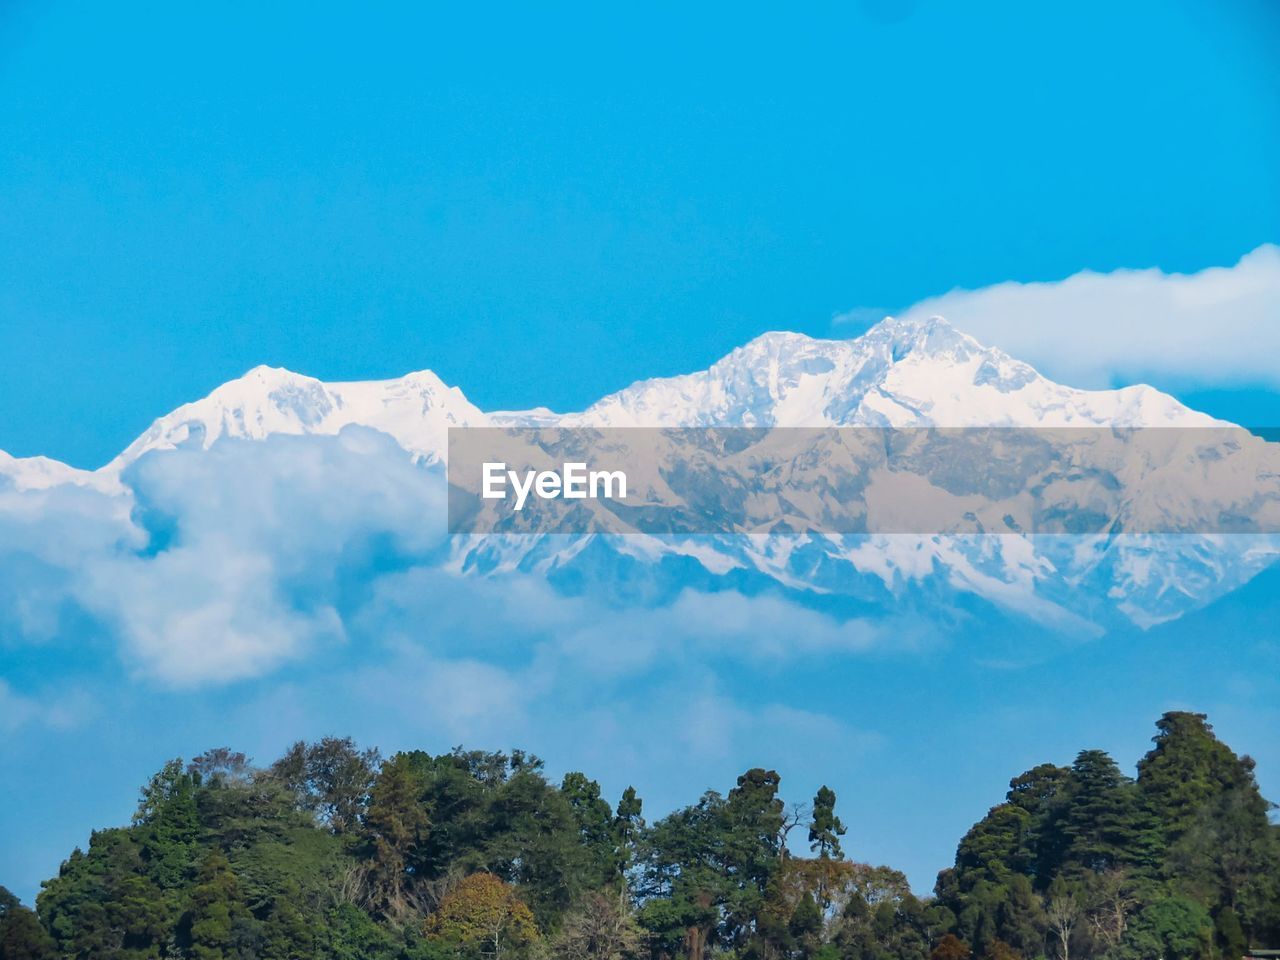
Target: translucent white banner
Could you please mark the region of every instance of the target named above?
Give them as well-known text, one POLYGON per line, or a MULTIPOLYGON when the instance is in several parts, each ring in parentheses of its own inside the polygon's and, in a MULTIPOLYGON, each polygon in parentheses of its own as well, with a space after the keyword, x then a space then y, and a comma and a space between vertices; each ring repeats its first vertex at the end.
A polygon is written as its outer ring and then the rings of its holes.
POLYGON ((1280 446, 1241 428, 1024 429, 1020 428, 779 428, 573 428, 451 428, 448 447, 449 529, 455 533, 763 534, 767 533, 1056 534, 1280 533, 1280 446))

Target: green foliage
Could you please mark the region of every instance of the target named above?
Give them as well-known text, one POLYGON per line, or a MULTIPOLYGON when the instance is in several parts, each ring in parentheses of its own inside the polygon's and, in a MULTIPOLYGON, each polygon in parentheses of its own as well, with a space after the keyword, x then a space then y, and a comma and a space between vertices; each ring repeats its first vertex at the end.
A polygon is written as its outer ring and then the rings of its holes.
POLYGON ((784 824, 782 799, 778 798, 779 777, 775 772, 756 768, 744 773, 726 797, 709 790, 696 805, 675 812, 657 823, 646 837, 641 889, 643 897, 665 899, 668 904, 641 911, 641 921, 660 942, 674 944, 679 933, 682 948, 694 960, 699 960, 709 946, 744 948, 762 911, 771 878, 782 862, 781 833, 784 824))
POLYGON ((622 877, 618 854, 618 842, 614 822, 614 813, 608 802, 602 798, 600 785, 579 772, 571 772, 565 776, 560 787, 560 794, 568 800, 578 829, 578 840, 584 852, 583 867, 589 877, 595 878, 597 887, 608 884, 621 886, 622 877))
POLYGON ((145 786, 131 826, 95 832, 44 885, 33 914, 0 888, 0 959, 173 960, 452 960, 499 956, 582 960, 1094 960, 1239 960, 1249 945, 1280 944, 1280 833, 1254 780, 1252 761, 1219 742, 1201 715, 1174 712, 1160 719, 1154 745, 1131 780, 1107 753, 1085 749, 1069 767, 1043 763, 1011 780, 1008 794, 959 840, 954 866, 939 873, 933 900, 919 900, 898 871, 845 860, 835 794, 824 785, 813 798, 806 857, 786 849, 786 833, 802 816, 785 813, 777 772, 753 767, 724 794, 714 791, 646 826, 637 792, 628 787, 613 810, 596 781, 577 771, 551 783, 537 757, 518 751, 404 752, 387 759, 338 737, 295 746, 266 770, 226 747, 165 765, 145 786))
POLYGON ((313 744, 298 741, 271 767, 272 774, 293 793, 299 808, 313 814, 334 832, 340 834, 355 828, 363 811, 376 771, 380 763, 380 755, 376 749, 360 750, 350 738, 327 737, 313 744))
POLYGON ((220 851, 215 850, 208 855, 200 869, 197 882, 190 895, 190 906, 182 924, 186 934, 184 939, 193 960, 230 960, 252 948, 255 938, 252 934, 249 913, 241 898, 239 885, 227 859, 220 851))
POLYGON ((414 756, 399 754, 382 766, 373 785, 364 824, 367 850, 366 875, 369 888, 368 901, 380 915, 399 918, 412 908, 407 895, 414 879, 422 870, 421 849, 430 829, 430 817, 422 802, 424 787, 414 756))
POLYGON ((1215 920, 1215 938, 1223 960, 1239 960, 1246 953, 1248 946, 1238 915, 1232 907, 1226 906, 1219 910, 1215 920))
POLYGON ((835 813, 836 794, 824 784, 818 791, 813 800, 812 815, 808 836, 811 850, 824 859, 841 859, 843 855, 839 838, 845 835, 847 829, 835 813))
POLYGON ((1115 955, 1118 960, 1147 960, 1152 957, 1161 957, 1165 960, 1209 960, 1213 955, 1213 922, 1204 906, 1189 899, 1178 897, 1166 897, 1144 907, 1135 917, 1129 926, 1115 955))
POLYGON ((642 802, 633 786, 628 786, 620 799, 615 812, 612 827, 614 847, 613 867, 620 888, 625 891, 627 887, 628 877, 635 863, 635 853, 646 826, 642 814, 642 802))
POLYGON ((882 867, 874 868, 853 864, 853 868, 836 878, 837 898, 846 901, 833 926, 834 940, 846 960, 927 960, 934 938, 932 929, 936 919, 925 905, 911 894, 903 874, 882 867))
POLYGON ((1239 757, 1215 737, 1205 715, 1186 712, 1169 712, 1156 723, 1158 734, 1153 739, 1155 746, 1138 764, 1139 780, 1142 796, 1158 818, 1166 846, 1172 845, 1190 829, 1207 803, 1227 791, 1256 789, 1253 779, 1253 760, 1239 757))
MULTIPOLYGON (((173 892, 157 885, 151 878, 156 863, 169 867, 177 858, 164 849, 156 850, 156 835, 148 824, 140 824, 128 830, 109 830, 93 833, 88 854, 77 851, 63 865, 58 877, 47 882, 37 900, 37 911, 61 952, 78 957, 158 958, 173 933, 180 912, 173 892)), ((174 840, 183 857, 188 855, 189 843, 184 839, 174 840)))
POLYGON ((979 883, 1008 884, 1016 875, 1032 876, 1035 857, 1033 849, 1035 821, 1031 814, 1021 807, 1011 803, 1005 803, 992 808, 983 820, 973 826, 961 841, 957 850, 956 863, 957 875, 967 891, 979 883))
POLYGON ((134 820, 142 858, 147 862, 147 876, 163 889, 177 886, 192 877, 197 866, 200 821, 196 800, 196 782, 194 776, 184 771, 181 759, 175 759, 166 764, 142 790, 134 820))
POLYGON ((0 960, 56 960, 57 954, 53 939, 41 925, 35 913, 22 905, 6 888, 0 885, 0 960))
POLYGON ((1128 867, 1143 870, 1153 867, 1156 855, 1153 849, 1153 827, 1132 780, 1123 775, 1114 760, 1103 751, 1087 750, 1080 753, 1073 764, 1065 788, 1059 828, 1065 844, 1064 866, 1068 872, 1078 875, 1083 872, 1101 873, 1119 867, 1128 867))

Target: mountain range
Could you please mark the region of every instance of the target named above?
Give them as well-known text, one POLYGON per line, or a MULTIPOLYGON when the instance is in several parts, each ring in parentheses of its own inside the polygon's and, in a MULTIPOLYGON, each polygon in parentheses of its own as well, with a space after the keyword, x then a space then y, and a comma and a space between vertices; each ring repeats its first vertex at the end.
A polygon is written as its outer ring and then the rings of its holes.
MULTIPOLYGON (((353 425, 387 433, 434 483, 442 476, 450 426, 567 427, 1158 427, 1211 428, 1228 426, 1145 384, 1114 390, 1080 390, 1052 382, 1024 363, 980 343, 937 317, 925 320, 886 319, 855 340, 821 340, 793 333, 769 333, 752 340, 701 372, 638 382, 578 412, 483 411, 429 370, 391 380, 328 383, 283 369, 261 366, 158 419, 111 462, 96 471, 82 471, 45 458, 16 459, 0 453, 0 490, 35 491, 73 484, 129 499, 129 468, 142 458, 175 449, 207 450, 224 438, 255 441, 276 435, 335 435, 353 425)), ((901 535, 630 537, 454 537, 447 565, 461 575, 498 576, 514 571, 544 576, 564 592, 602 592, 615 602, 655 602, 686 589, 772 591, 850 614, 950 609, 969 596, 1007 613, 1090 633, 1118 620, 1145 626, 1177 617, 1241 585, 1274 561, 1280 545, 1266 537, 1124 535, 1080 537, 901 535)))

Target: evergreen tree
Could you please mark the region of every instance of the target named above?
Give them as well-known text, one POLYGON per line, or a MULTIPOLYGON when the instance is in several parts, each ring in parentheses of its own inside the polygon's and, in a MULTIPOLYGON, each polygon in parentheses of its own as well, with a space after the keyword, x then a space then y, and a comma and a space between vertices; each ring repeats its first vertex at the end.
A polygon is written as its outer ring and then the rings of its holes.
POLYGON ((1154 956, 1166 960, 1212 960, 1214 927, 1208 912, 1202 905, 1186 898, 1165 897, 1147 906, 1136 915, 1116 953, 1117 960, 1148 960, 1154 956))
POLYGON ((1006 799, 1009 804, 1025 811, 1029 816, 1029 830, 1027 838, 1027 854, 1029 858, 1029 871, 1036 889, 1044 891, 1062 866, 1068 841, 1062 830, 1062 818, 1065 805, 1064 795, 1071 778, 1071 768, 1045 763, 1036 766, 1011 780, 1006 799))
POLYGON ((1237 913, 1232 907, 1227 906, 1220 909, 1215 919, 1215 936, 1223 960, 1240 960, 1247 952, 1248 944, 1237 913))
POLYGON ((189 910, 186 922, 189 951, 194 960, 230 960, 240 954, 240 948, 249 941, 250 915, 241 898, 238 883, 225 856, 215 850, 207 856, 200 869, 197 883, 191 893, 189 910))
POLYGON ((40 924, 36 914, 26 907, 4 887, 0 885, 0 960, 57 960, 56 946, 52 938, 40 924))
POLYGON ((256 960, 294 960, 316 956, 316 936, 312 925, 299 907, 288 899, 282 898, 272 906, 262 927, 261 942, 256 960))
POLYGON ((1006 884, 1015 876, 1031 874, 1034 861, 1034 822, 1031 814, 1021 807, 1011 803, 1005 803, 991 809, 986 816, 967 833, 958 846, 955 867, 957 880, 962 890, 971 890, 980 881, 1001 885, 1006 884))
POLYGON ((1001 939, 1022 957, 1033 958, 1043 954, 1048 923, 1042 902, 1035 892, 1029 879, 1021 874, 1011 878, 1007 890, 1007 895, 1000 909, 998 927, 1001 939))
POLYGON ((368 851, 366 863, 370 903, 378 913, 395 918, 403 916, 410 908, 408 893, 412 882, 421 875, 418 869, 421 847, 429 831, 430 821, 421 801, 423 786, 415 770, 415 759, 412 755, 398 754, 381 767, 371 790, 364 825, 368 851))
POLYGON ((142 857, 148 864, 148 873, 155 883, 165 889, 179 886, 193 875, 198 864, 200 823, 196 800, 196 781, 193 775, 184 771, 182 759, 175 759, 167 763, 142 790, 134 821, 139 830, 142 857))
POLYGON ((1158 732, 1153 741, 1155 745, 1138 764, 1138 784, 1142 796, 1160 824, 1165 846, 1170 847, 1193 826, 1201 809, 1224 791, 1235 790, 1256 794, 1252 759, 1238 757, 1216 737, 1204 714, 1177 711, 1164 714, 1156 724, 1158 732))
POLYGON ((627 889, 627 876, 635 862, 637 854, 637 846, 645 828, 645 823, 642 817, 643 804, 633 786, 628 786, 624 791, 618 803, 612 826, 614 841, 614 865, 616 873, 616 880, 621 894, 625 896, 627 889))
POLYGON ((1156 855, 1151 821, 1131 780, 1123 775, 1114 760, 1103 751, 1085 750, 1080 753, 1072 767, 1070 779, 1065 789, 1065 806, 1060 827, 1066 842, 1064 865, 1071 872, 1089 871, 1100 873, 1120 867, 1133 867, 1144 871, 1153 868, 1156 855))
POLYGON ((579 839, 584 851, 588 876, 583 880, 591 888, 601 887, 615 881, 617 853, 614 830, 614 814, 608 802, 602 798, 599 783, 578 772, 571 772, 564 777, 559 792, 569 801, 578 829, 579 839))
POLYGON ((839 839, 846 834, 846 828, 835 813, 836 794, 829 787, 822 785, 814 798, 812 808, 812 820, 809 828, 808 837, 810 848, 822 859, 841 859, 843 855, 839 839))
POLYGON ((374 753, 335 738, 294 748, 269 771, 257 770, 228 747, 167 764, 144 788, 133 825, 93 833, 86 851, 75 850, 40 893, 35 917, 0 890, 0 960, 21 956, 124 960, 327 957, 336 960, 434 960, 544 952, 574 960, 597 956, 632 960, 643 938, 650 954, 670 960, 707 960, 711 954, 748 960, 929 960, 1052 958, 1064 960, 1238 960, 1245 944, 1280 941, 1280 832, 1254 782, 1252 761, 1234 755, 1196 714, 1169 714, 1135 784, 1101 751, 1082 751, 1070 769, 1043 764, 1011 780, 1009 794, 959 840, 954 867, 940 872, 934 901, 920 902, 899 872, 844 860, 834 792, 824 786, 814 798, 809 858, 785 850, 786 817, 777 772, 753 767, 724 795, 712 791, 647 828, 634 788, 611 811, 596 782, 577 772, 553 785, 531 754, 456 750, 437 756, 413 750, 380 765, 374 753))

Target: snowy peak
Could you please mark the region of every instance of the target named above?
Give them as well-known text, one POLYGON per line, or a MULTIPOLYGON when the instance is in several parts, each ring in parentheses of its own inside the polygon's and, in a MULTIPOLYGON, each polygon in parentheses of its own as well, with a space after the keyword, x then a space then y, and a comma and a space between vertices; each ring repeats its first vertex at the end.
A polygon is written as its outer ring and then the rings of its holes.
POLYGON ((455 388, 446 386, 432 371, 419 371, 394 380, 328 383, 281 368, 257 366, 239 378, 217 388, 203 399, 184 405, 158 420, 106 468, 116 473, 148 451, 193 446, 206 450, 221 437, 259 440, 274 434, 335 434, 347 425, 358 424, 387 432, 410 453, 422 459, 435 460, 443 457, 449 425, 481 425, 487 418, 455 388))
POLYGON ((354 423, 388 433, 414 457, 431 462, 444 459, 448 426, 496 425, 625 427, 670 426, 824 427, 829 426, 1205 426, 1218 423, 1147 386, 1107 392, 1077 390, 1048 381, 1028 365, 957 330, 941 317, 922 319, 885 319, 854 340, 825 340, 791 332, 768 332, 735 349, 705 370, 679 376, 642 381, 604 398, 580 413, 557 414, 545 409, 486 414, 428 369, 391 380, 329 383, 281 368, 260 366, 158 420, 104 471, 112 477, 146 451, 191 446, 205 450, 221 437, 261 439, 274 434, 333 434, 354 423))
POLYGON ((793 332, 768 333, 735 350, 703 372, 642 382, 606 397, 581 414, 563 417, 563 423, 599 426, 749 426, 814 427, 837 426, 1070 426, 1205 425, 1215 422, 1182 406, 1172 398, 1144 386, 1118 391, 1082 391, 1058 385, 1040 376, 1033 368, 956 330, 942 317, 912 320, 887 318, 854 340, 821 340, 793 332))
POLYGON ((330 416, 334 408, 333 399, 321 381, 280 368, 258 366, 236 379, 220 385, 203 399, 183 405, 156 421, 108 466, 109 471, 118 471, 151 450, 191 447, 206 449, 223 436, 260 440, 273 433, 297 434, 312 432, 330 416))
POLYGON ((0 449, 0 493, 7 487, 20 491, 31 490, 41 490, 65 484, 93 485, 94 474, 89 471, 80 470, 47 457, 15 458, 0 449))

